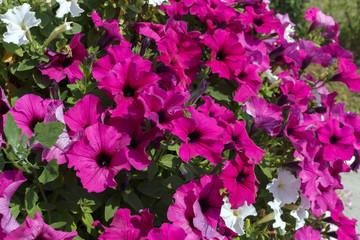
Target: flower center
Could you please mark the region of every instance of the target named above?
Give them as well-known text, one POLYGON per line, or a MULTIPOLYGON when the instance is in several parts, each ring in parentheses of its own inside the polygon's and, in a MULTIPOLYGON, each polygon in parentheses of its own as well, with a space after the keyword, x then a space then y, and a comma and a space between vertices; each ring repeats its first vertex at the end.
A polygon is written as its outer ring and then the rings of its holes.
POLYGON ((333 136, 331 137, 330 138, 330 143, 332 144, 336 144, 339 139, 340 138, 335 137, 337 136, 333 136))
POLYGON ((97 163, 100 167, 109 166, 111 162, 111 157, 108 155, 102 152, 96 157, 96 161, 97 163))
POLYGON ((133 97, 135 93, 135 90, 131 89, 133 88, 128 87, 124 89, 123 92, 125 97, 133 97))
POLYGON ((247 175, 242 172, 239 172, 239 173, 236 178, 236 182, 239 183, 244 183, 242 182, 246 179, 247 175))
POLYGON ((199 200, 199 203, 201 208, 201 212, 205 214, 205 213, 210 207, 210 205, 207 199, 208 198, 204 198, 204 199, 199 200))
POLYGON ((188 137, 188 142, 191 143, 196 143, 199 139, 201 136, 201 135, 196 129, 195 131, 189 134, 188 137))
POLYGON ((21 29, 25 31, 27 28, 26 24, 24 23, 21 24, 21 29))
POLYGON ((224 53, 223 55, 222 51, 219 51, 216 56, 216 60, 221 61, 225 58, 224 53))
POLYGON ((263 22, 264 23, 262 19, 254 19, 254 21, 253 21, 255 25, 259 26, 259 28, 262 24, 263 26, 263 22))
POLYGON ((240 213, 236 210, 234 210, 233 213, 234 216, 238 216, 239 214, 240 213))

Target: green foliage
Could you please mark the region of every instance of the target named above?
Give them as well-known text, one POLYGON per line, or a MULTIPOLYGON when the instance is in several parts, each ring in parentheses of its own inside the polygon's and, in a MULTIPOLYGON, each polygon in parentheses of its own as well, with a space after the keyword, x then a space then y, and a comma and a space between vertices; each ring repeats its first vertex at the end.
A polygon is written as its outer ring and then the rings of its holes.
POLYGON ((45 167, 43 171, 39 177, 39 179, 38 177, 39 182, 44 184, 55 180, 58 176, 59 174, 58 170, 59 166, 56 159, 52 159, 45 167))
POLYGON ((43 122, 37 123, 34 130, 35 136, 36 141, 37 141, 44 146, 48 148, 51 148, 56 142, 59 137, 59 136, 63 131, 65 126, 63 123, 54 121, 55 122, 49 122, 47 123, 43 122))

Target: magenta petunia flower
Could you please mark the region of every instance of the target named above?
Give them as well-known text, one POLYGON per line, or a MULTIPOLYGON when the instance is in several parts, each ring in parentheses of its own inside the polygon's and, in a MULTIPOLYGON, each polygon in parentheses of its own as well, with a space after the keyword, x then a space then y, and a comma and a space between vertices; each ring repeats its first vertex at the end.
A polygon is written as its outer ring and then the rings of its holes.
POLYGON ((65 123, 70 129, 69 135, 74 136, 79 130, 86 129, 87 127, 101 121, 100 121, 100 117, 104 110, 103 109, 100 103, 101 101, 99 98, 93 95, 86 95, 78 102, 64 114, 65 123))
POLYGON ((197 35, 195 32, 187 33, 187 28, 181 28, 180 24, 172 26, 169 20, 166 26, 166 33, 164 37, 158 42, 158 49, 162 54, 155 60, 163 62, 166 66, 171 67, 180 78, 179 80, 178 87, 181 89, 185 89, 189 86, 192 81, 196 79, 197 74, 201 67, 201 48, 199 44, 198 40, 194 39, 194 33, 197 35))
POLYGON ((141 120, 124 119, 119 117, 114 118, 110 118, 106 123, 115 127, 119 131, 125 133, 130 136, 131 140, 128 145, 126 151, 126 158, 133 167, 138 170, 142 170, 146 168, 151 162, 148 155, 145 151, 146 148, 149 143, 161 135, 156 128, 146 131, 142 131, 141 125, 143 121, 141 120))
POLYGON ((277 135, 280 131, 282 123, 283 118, 282 117, 282 108, 272 104, 267 103, 265 99, 258 97, 250 97, 248 101, 244 104, 242 109, 246 111, 250 115, 252 116, 254 121, 254 125, 256 128, 264 130, 270 133, 270 135, 277 135))
POLYGON ((181 228, 174 226, 168 223, 163 223, 161 227, 159 228, 155 228, 150 231, 148 235, 148 239, 151 240, 185 240, 185 231, 181 228))
POLYGON ((263 150, 254 143, 249 137, 247 133, 245 128, 246 122, 244 121, 236 121, 235 123, 231 124, 227 124, 225 128, 224 129, 227 134, 223 137, 223 141, 227 143, 224 148, 233 148, 237 151, 242 151, 245 155, 245 156, 249 158, 249 164, 254 163, 256 164, 260 162, 264 155, 265 151, 263 150))
POLYGON ((99 50, 101 50, 106 48, 110 45, 109 44, 115 41, 119 41, 120 42, 120 46, 128 47, 130 48, 131 47, 131 43, 127 42, 121 34, 119 30, 119 24, 118 20, 113 19, 111 20, 102 21, 102 20, 99 14, 94 11, 93 11, 91 15, 93 21, 95 25, 95 26, 104 28, 105 30, 103 34, 98 41, 97 45, 99 46, 99 50))
POLYGON ((354 153, 354 145, 353 145, 356 141, 353 131, 351 127, 345 125, 340 127, 340 122, 334 119, 332 119, 325 122, 324 126, 320 128, 317 132, 318 137, 320 141, 324 144, 323 158, 328 161, 335 161, 339 159, 344 160, 350 160, 354 153))
POLYGON ((189 183, 179 187, 174 195, 175 203, 170 206, 167 213, 168 219, 173 222, 173 225, 184 229, 188 239, 200 240, 201 238, 210 239, 223 238, 216 230, 218 222, 220 219, 221 206, 223 205, 223 197, 220 193, 220 190, 223 186, 222 182, 218 176, 214 175, 209 176, 205 175, 200 178, 200 183, 194 180, 189 183))
POLYGON ((22 174, 22 171, 18 170, 11 171, 5 171, 0 174, 0 239, 5 236, 13 230, 19 227, 19 225, 15 218, 12 215, 9 208, 10 199, 17 189, 22 183, 26 181, 22 174))
POLYGON ((172 127, 171 121, 184 116, 183 110, 185 101, 189 98, 189 94, 185 92, 177 92, 173 90, 166 91, 156 86, 150 87, 146 93, 143 93, 139 98, 143 103, 145 107, 145 117, 155 123, 158 128, 162 130, 171 130, 173 126, 172 127))
POLYGON ((158 75, 152 72, 152 63, 148 60, 143 59, 140 55, 132 55, 132 51, 125 47, 114 46, 108 49, 110 54, 102 58, 96 63, 94 65, 94 78, 98 79, 99 81, 98 87, 105 90, 110 95, 113 97, 117 105, 115 109, 112 113, 113 117, 137 118, 138 119, 143 117, 144 111, 142 103, 138 99, 139 94, 152 85, 157 83, 160 78, 158 75))
POLYGON ((197 110, 201 112, 210 117, 216 118, 215 119, 219 122, 224 121, 228 123, 235 123, 236 119, 233 112, 225 107, 220 105, 216 103, 215 102, 210 96, 205 95, 200 98, 206 102, 204 104, 199 106, 197 110))
POLYGON ((333 76, 330 80, 331 81, 339 81, 345 83, 351 91, 355 91, 359 92, 360 90, 360 77, 357 72, 357 66, 352 62, 345 58, 339 58, 339 64, 338 73, 333 76))
POLYGON ((312 240, 321 240, 323 239, 321 236, 320 232, 319 232, 315 230, 310 226, 305 226, 298 230, 297 230, 294 236, 295 240, 305 240, 303 239, 312 240))
POLYGON ((90 192, 102 192, 108 187, 112 188, 118 186, 114 179, 114 178, 119 171, 123 169, 130 170, 130 163, 127 161, 125 147, 130 144, 130 138, 127 134, 118 132, 114 127, 105 125, 100 123, 97 123, 85 129, 85 135, 78 142, 77 141, 67 153, 69 161, 68 167, 73 167, 77 171, 76 174, 80 179, 84 187, 90 192))
POLYGON ((207 159, 215 165, 222 160, 221 155, 224 145, 219 140, 223 132, 223 128, 219 127, 216 120, 214 118, 208 117, 201 113, 197 111, 192 107, 188 107, 188 111, 192 114, 192 118, 183 117, 172 121, 174 128, 172 131, 172 133, 180 138, 183 142, 180 147, 179 151, 179 155, 183 161, 188 162, 192 158, 197 156, 201 156, 207 159))
POLYGON ((229 194, 229 201, 232 205, 231 209, 236 209, 245 204, 245 202, 249 205, 255 203, 255 199, 257 194, 258 187, 254 184, 257 180, 254 171, 254 164, 248 163, 248 158, 242 153, 238 153, 235 160, 226 161, 223 171, 219 177, 224 181, 224 186, 229 194))
POLYGON ((245 54, 245 51, 237 36, 234 32, 220 29, 217 29, 212 36, 208 35, 203 39, 202 43, 207 46, 211 49, 211 59, 208 60, 205 65, 211 67, 213 73, 219 73, 219 76, 230 80, 236 77, 235 73, 238 68, 247 63, 247 58, 245 54))
POLYGON ((86 56, 87 56, 87 52, 84 46, 80 41, 84 34, 75 34, 70 42, 66 52, 62 52, 56 53, 48 49, 44 54, 49 57, 49 62, 40 64, 38 68, 42 73, 44 75, 48 75, 50 79, 53 79, 57 82, 59 82, 68 76, 70 83, 75 83, 75 80, 80 80, 84 75, 81 71, 79 67, 79 62, 83 63, 86 56))
POLYGON ((326 67, 332 64, 332 58, 330 54, 326 53, 323 49, 323 48, 316 47, 316 45, 313 41, 300 40, 299 45, 300 49, 305 50, 307 54, 305 58, 302 63, 301 69, 303 70, 307 68, 311 63, 316 63, 320 64, 324 67, 326 67))
POLYGON ((96 220, 93 225, 102 227, 106 230, 99 236, 99 240, 119 239, 134 240, 145 240, 148 235, 149 231, 153 228, 153 223, 154 215, 149 212, 148 209, 140 210, 141 216, 136 215, 130 216, 130 209, 118 209, 115 214, 109 228, 103 226, 96 220))
POLYGON ((47 99, 43 99, 36 95, 30 94, 26 94, 20 98, 16 101, 14 107, 9 111, 14 117, 15 122, 17 123, 18 127, 22 129, 23 134, 26 133, 30 138, 34 133, 34 129, 36 124, 45 120, 46 116, 53 115, 54 113, 54 108, 49 108, 50 104, 61 104, 61 100, 47 99), (53 111, 49 110, 53 109, 53 111))
POLYGON ((258 74, 258 67, 259 66, 248 63, 250 64, 242 65, 235 72, 236 77, 235 80, 238 84, 238 87, 235 93, 233 100, 239 102, 245 102, 249 97, 253 96, 257 96, 260 88, 262 84, 262 80, 258 74))
POLYGON ((34 219, 27 217, 26 218, 23 226, 19 227, 11 232, 6 236, 4 240, 34 240, 38 239, 45 240, 71 240, 78 235, 76 231, 70 232, 57 231, 52 228, 43 221, 41 214, 37 212, 34 219))
POLYGON ((322 36, 326 39, 332 39, 336 42, 338 42, 338 35, 340 34, 339 29, 338 23, 334 21, 334 19, 330 16, 325 14, 320 10, 315 7, 308 9, 305 13, 305 19, 312 22, 311 27, 310 25, 309 32, 310 32, 316 29, 316 28, 323 27, 325 28, 325 30, 322 34, 322 36))
POLYGON ((258 32, 266 34, 270 34, 272 30, 277 30, 281 25, 280 21, 276 18, 273 15, 273 10, 269 11, 261 9, 257 11, 256 12, 252 6, 247 6, 243 15, 250 17, 253 28, 258 32))
POLYGON ((283 95, 279 99, 285 98, 286 100, 282 102, 277 102, 281 104, 289 102, 299 108, 301 112, 305 112, 307 110, 309 101, 310 99, 314 99, 311 88, 307 83, 305 80, 297 79, 288 72, 286 71, 285 71, 281 73, 277 76, 283 81, 280 83, 280 88, 283 95))

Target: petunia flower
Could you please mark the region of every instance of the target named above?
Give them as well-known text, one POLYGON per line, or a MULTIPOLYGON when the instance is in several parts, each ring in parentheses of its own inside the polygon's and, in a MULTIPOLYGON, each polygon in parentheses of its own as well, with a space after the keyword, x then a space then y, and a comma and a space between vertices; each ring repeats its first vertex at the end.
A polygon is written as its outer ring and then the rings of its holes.
POLYGON ((70 12, 73 17, 81 16, 80 15, 83 11, 84 13, 84 10, 80 8, 77 2, 79 1, 77 0, 56 0, 59 4, 60 5, 59 8, 56 13, 56 17, 61 18, 63 18, 65 14, 69 13, 70 12))
POLYGON ((232 205, 232 209, 236 209, 243 205, 246 201, 248 205, 254 203, 257 193, 258 188, 255 184, 255 181, 257 181, 254 171, 254 164, 248 164, 248 158, 242 153, 238 153, 235 160, 227 161, 222 173, 220 177, 224 182, 224 186, 229 194, 229 200, 232 205))
POLYGON ((297 240, 301 240, 305 239, 310 240, 321 240, 323 239, 321 236, 320 232, 313 229, 313 228, 309 226, 305 226, 298 230, 297 230, 294 236, 294 239, 297 240))
POLYGON ((168 223, 163 223, 161 227, 159 228, 155 228, 150 231, 148 235, 148 239, 151 240, 185 240, 185 231, 181 228, 174 226, 168 223))
POLYGON ((148 236, 149 231, 153 228, 153 223, 154 215, 150 213, 148 209, 140 210, 141 216, 135 215, 131 215, 130 209, 121 209, 117 210, 114 216, 109 228, 101 225, 99 221, 95 221, 93 225, 102 227, 106 230, 99 236, 98 240, 119 239, 136 240, 143 239, 147 239, 146 236, 148 236))
POLYGON ((241 235, 245 234, 243 227, 244 227, 244 219, 250 215, 255 216, 257 215, 256 208, 252 205, 247 206, 246 201, 244 205, 236 209, 232 209, 228 198, 226 198, 225 197, 223 206, 222 206, 220 215, 223 219, 227 227, 229 228, 238 234, 241 235))
POLYGON ((299 178, 295 178, 289 171, 279 168, 277 170, 278 174, 278 178, 274 178, 272 182, 267 185, 266 189, 268 189, 273 195, 275 200, 279 201, 280 202, 280 206, 285 206, 283 205, 288 204, 296 202, 299 196, 298 192, 300 188, 301 181, 299 178))
POLYGON ((84 34, 80 34, 75 34, 69 44, 66 52, 52 52, 51 50, 47 49, 45 53, 46 56, 49 57, 49 62, 44 62, 38 66, 39 71, 44 75, 48 75, 50 79, 53 79, 57 82, 59 82, 68 76, 70 83, 75 83, 75 80, 80 80, 85 75, 81 71, 79 67, 79 62, 84 62, 85 57, 87 56, 87 52, 84 46, 80 41, 84 34))
POLYGON ((179 151, 179 155, 184 162, 189 162, 192 157, 200 156, 206 158, 215 165, 222 160, 221 155, 224 145, 219 140, 223 132, 223 129, 217 125, 217 122, 214 118, 208 117, 201 113, 195 110, 194 107, 188 107, 188 111, 192 114, 192 118, 184 117, 179 118, 172 121, 174 128, 172 131, 172 133, 180 138, 183 142, 180 147, 179 151))
POLYGON ((0 20, 7 24, 7 32, 3 34, 3 39, 5 42, 17 44, 18 46, 29 43, 29 40, 26 35, 30 32, 30 28, 37 26, 41 23, 41 20, 35 18, 35 13, 30 11, 31 6, 25 2, 22 6, 18 6, 8 10, 5 14, 0 14, 0 20))
POLYGON ((43 221, 41 214, 37 212, 34 219, 27 217, 26 218, 23 226, 19 227, 8 234, 3 240, 30 240, 34 239, 34 240, 38 239, 47 240, 71 240, 78 235, 76 231, 70 232, 57 231, 52 228, 43 221))
POLYGON ((39 96, 31 94, 26 94, 20 98, 16 101, 14 107, 9 111, 14 117, 15 122, 18 124, 19 128, 21 128, 23 133, 26 133, 30 138, 34 133, 34 129, 37 123, 44 121, 46 117, 50 114, 54 114, 54 110, 49 109, 49 104, 58 104, 62 102, 60 100, 48 99, 43 99, 39 96))
POLYGON ((161 5, 165 0, 149 0, 149 4, 153 6, 161 5))
POLYGON ((4 239, 2 237, 10 232, 15 229, 19 227, 19 225, 15 218, 12 215, 9 208, 10 199, 17 189, 22 183, 26 181, 26 178, 22 175, 22 171, 16 170, 11 171, 5 171, 0 174, 0 239, 4 239))
POLYGON ((284 233, 286 232, 285 227, 286 227, 286 223, 281 219, 281 215, 283 214, 283 210, 282 212, 280 205, 281 205, 281 202, 276 199, 273 200, 275 201, 272 201, 268 202, 268 204, 274 211, 274 218, 275 222, 273 224, 273 228, 280 228, 283 232, 284 233))
POLYGON ((97 123, 85 129, 85 134, 80 141, 76 142, 67 153, 67 156, 69 160, 69 167, 73 167, 77 171, 76 175, 80 178, 83 185, 89 192, 102 192, 108 187, 112 188, 118 186, 114 178, 119 171, 123 169, 130 170, 130 165, 125 156, 125 148, 130 142, 130 137, 126 134, 117 132, 116 128, 102 124, 97 123))

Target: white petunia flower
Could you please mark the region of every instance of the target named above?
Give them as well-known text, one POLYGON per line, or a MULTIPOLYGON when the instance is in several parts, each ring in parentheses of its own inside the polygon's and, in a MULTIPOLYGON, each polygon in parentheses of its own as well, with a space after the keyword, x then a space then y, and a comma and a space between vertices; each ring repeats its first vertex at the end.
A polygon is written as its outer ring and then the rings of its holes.
POLYGON ((149 0, 149 4, 153 6, 161 5, 165 0, 149 0))
POLYGON ((305 225, 305 218, 306 220, 309 216, 309 214, 308 210, 310 207, 310 203, 307 197, 302 194, 300 195, 301 201, 301 202, 297 210, 293 210, 289 213, 296 219, 296 225, 295 229, 297 230, 301 228, 305 225))
POLYGON ((60 6, 56 13, 56 17, 61 18, 63 18, 65 14, 69 13, 70 12, 73 17, 76 17, 80 15, 84 10, 80 8, 77 2, 79 0, 56 0, 59 4, 60 6))
POLYGON ((18 6, 8 10, 4 15, 0 14, 0 20, 7 24, 7 32, 3 34, 3 39, 5 42, 18 44, 18 46, 29 43, 29 41, 27 38, 27 33, 31 27, 38 26, 41 22, 41 20, 35 18, 35 13, 30 11, 30 5, 26 3, 22 4, 24 5, 18 6))
POLYGON ((272 85, 274 83, 280 78, 278 77, 272 73, 271 69, 269 69, 264 72, 262 74, 263 77, 267 77, 272 85))
POLYGON ((289 171, 279 168, 277 169, 278 173, 278 177, 277 179, 273 179, 272 183, 268 184, 266 188, 272 193, 275 199, 276 200, 280 202, 281 207, 285 205, 286 204, 295 203, 297 200, 299 196, 298 190, 300 189, 301 181, 299 178, 295 178, 289 171))
POLYGON ((225 197, 223 206, 222 206, 220 215, 223 219, 225 223, 226 226, 238 234, 241 235, 245 234, 243 227, 244 227, 244 219, 250 215, 255 216, 257 215, 256 208, 252 205, 248 206, 246 201, 244 205, 235 210, 231 209, 231 205, 229 202, 228 198, 226 198, 225 197))
POLYGON ((286 28, 284 32, 284 39, 288 40, 286 41, 290 43, 295 42, 295 40, 291 37, 292 33, 296 32, 295 31, 295 29, 290 23, 286 28))
POLYGON ((268 204, 274 211, 274 216, 275 222, 273 224, 273 228, 278 228, 282 229, 284 235, 286 233, 285 226, 286 228, 286 224, 281 218, 281 214, 282 216, 283 211, 282 211, 280 206, 281 202, 280 203, 277 199, 273 199, 275 200, 273 201, 268 202, 268 204))

